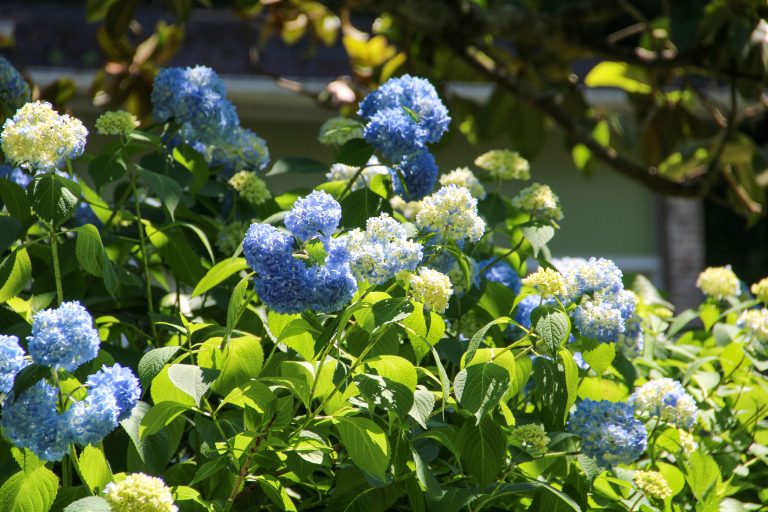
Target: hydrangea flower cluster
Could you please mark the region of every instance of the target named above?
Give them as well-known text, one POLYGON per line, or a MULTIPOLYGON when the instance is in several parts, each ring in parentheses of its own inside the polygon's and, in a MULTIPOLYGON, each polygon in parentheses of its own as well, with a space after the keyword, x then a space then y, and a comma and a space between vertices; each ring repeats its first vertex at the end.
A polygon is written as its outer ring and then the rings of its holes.
POLYGON ((669 485, 663 475, 657 471, 648 471, 640 470, 635 472, 634 479, 637 486, 642 492, 651 497, 662 500, 672 496, 672 491, 669 485))
POLYGON ((327 119, 320 128, 318 136, 318 141, 322 144, 340 146, 353 139, 358 138, 363 138, 363 127, 358 121, 340 116, 327 119))
POLYGON ((530 179, 530 169, 529 162, 517 152, 508 150, 491 150, 477 157, 474 162, 478 167, 485 170, 493 177, 499 180, 526 180, 530 179))
POLYGON ((450 120, 448 112, 431 83, 424 79, 404 75, 398 78, 391 79, 369 94, 360 104, 358 114, 366 123, 363 133, 364 138, 392 163, 397 166, 392 176, 396 192, 408 199, 419 200, 431 191, 437 178, 437 170, 434 160, 427 150, 427 145, 437 142, 447 130, 450 120), (398 183, 399 179, 398 174, 402 175, 406 187, 398 183))
POLYGON ((390 170, 394 192, 406 199, 411 200, 419 200, 431 193, 435 185, 439 171, 433 155, 427 151, 406 156, 390 170))
POLYGON ((437 271, 426 267, 421 267, 418 274, 410 275, 410 292, 414 299, 422 303, 426 309, 439 313, 443 313, 447 309, 450 298, 453 292, 452 284, 448 276, 437 271))
POLYGON ((239 171, 232 176, 228 182, 239 194, 247 202, 252 205, 257 206, 263 204, 272 197, 272 196, 266 184, 256 173, 249 171, 239 171))
POLYGON ((532 323, 531 318, 531 314, 535 308, 542 304, 542 296, 533 294, 526 296, 518 302, 515 312, 514 320, 519 324, 526 329, 531 329, 532 323))
POLYGON ((639 318, 634 317, 625 323, 624 333, 620 335, 617 344, 618 350, 629 360, 639 357, 643 354, 644 346, 644 334, 641 327, 641 322, 639 318))
POLYGON ((16 336, 0 335, 0 393, 4 394, 8 394, 12 389, 15 377, 22 369, 30 364, 24 357, 25 353, 20 346, 16 336))
POLYGON ((541 454, 546 453, 551 439, 547 435, 545 430, 542 425, 536 424, 526 424, 524 425, 516 426, 511 434, 521 443, 521 447, 536 454, 541 454))
POLYGON ((6 107, 8 112, 14 112, 31 99, 30 88, 19 73, 11 64, 8 60, 0 55, 0 104, 6 107))
POLYGON ((598 465, 602 467, 612 468, 618 464, 629 464, 638 459, 647 447, 647 432, 642 423, 634 418, 633 407, 629 404, 621 402, 599 401, 585 399, 577 405, 571 414, 568 423, 568 430, 582 438, 582 453, 587 456, 595 458, 598 465))
POLYGON ((491 257, 486 259, 479 261, 477 265, 482 273, 484 278, 489 281, 499 283, 519 294, 521 289, 521 280, 519 274, 507 263, 494 257, 491 257))
POLYGON ((461 244, 466 240, 477 242, 485 232, 485 223, 477 214, 477 201, 466 188, 449 185, 442 188, 434 194, 425 198, 416 217, 416 224, 420 229, 437 233, 439 239, 449 239, 461 244))
POLYGON ((120 135, 125 136, 135 130, 139 125, 138 119, 130 112, 120 110, 106 112, 97 118, 95 125, 99 134, 106 135, 120 135))
POLYGON ((558 197, 549 186, 536 183, 520 191, 512 200, 512 204, 516 207, 529 213, 534 221, 546 223, 561 220, 563 216, 558 197))
POLYGON ((154 117, 163 122, 173 120, 181 125, 180 133, 183 140, 205 156, 210 165, 222 166, 229 174, 237 169, 257 171, 263 169, 270 160, 265 142, 251 131, 241 127, 234 105, 227 98, 224 83, 212 69, 202 66, 184 68, 174 67, 162 69, 155 78, 151 97, 154 117))
POLYGON ((350 263, 352 272, 358 280, 365 280, 373 284, 381 284, 396 276, 400 271, 412 271, 417 267, 423 256, 422 246, 418 243, 410 240, 406 227, 385 213, 379 216, 367 219, 366 230, 355 229, 348 234, 347 241, 347 249, 350 255, 350 263))
POLYGON ((634 407, 639 417, 646 419, 652 419, 687 429, 691 428, 696 420, 697 408, 695 401, 684 389, 680 383, 670 378, 661 378, 648 381, 634 392, 629 401, 634 407))
POLYGON ((454 169, 454 170, 444 175, 440 176, 439 183, 444 187, 450 185, 454 185, 458 187, 463 187, 469 190, 470 193, 475 199, 482 200, 486 198, 486 193, 485 188, 469 168, 465 167, 454 169))
MULTIPOLYGON (((365 187, 367 182, 375 175, 387 175, 390 171, 387 167, 381 164, 376 156, 372 155, 369 160, 352 185, 351 190, 357 190, 365 187)), ((328 173, 326 173, 326 179, 330 181, 348 181, 354 178, 360 168, 339 163, 335 163, 331 167, 328 173)))
POLYGON ((349 302, 358 288, 351 271, 349 254, 346 244, 346 238, 331 239, 331 235, 337 227, 341 217, 341 206, 327 193, 315 191, 308 196, 297 201, 284 220, 290 234, 279 231, 274 226, 258 223, 251 225, 243 242, 244 255, 248 264, 257 274, 254 280, 257 293, 263 302, 279 313, 296 313, 309 309, 321 312, 336 311, 349 302), (295 238, 306 241, 319 234, 326 253, 324 265, 311 265, 294 255, 295 238))
POLYGON ((591 258, 587 260, 559 261, 560 268, 570 268, 563 272, 570 300, 577 302, 577 306, 572 314, 573 323, 581 335, 603 342, 616 342, 621 334, 625 332, 627 322, 634 313, 635 305, 634 295, 630 292, 623 290, 622 273, 612 261, 602 258, 591 258))
POLYGON ((696 285, 706 295, 713 298, 721 300, 730 297, 738 296, 740 291, 740 284, 738 278, 729 265, 721 267, 709 267, 699 274, 696 285))
POLYGON ((764 278, 758 282, 752 285, 750 290, 756 297, 759 301, 768 306, 768 278, 764 278))
POLYGON ((410 220, 415 218, 421 206, 421 201, 405 201, 401 196, 395 195, 390 200, 390 204, 394 210, 400 213, 405 218, 410 220))
POLYGON ((61 115, 55 111, 50 103, 37 101, 26 104, 18 110, 14 116, 5 121, 0 137, 3 153, 9 161, 17 165, 30 167, 36 171, 50 171, 61 167, 67 159, 77 158, 83 153, 88 132, 80 120, 65 114, 61 115))
POLYGON ((431 258, 431 261, 428 266, 433 269, 448 276, 453 286, 453 295, 460 296, 473 286, 478 286, 480 282, 479 268, 476 261, 469 257, 467 261, 469 268, 469 284, 467 278, 456 256, 448 251, 442 250, 435 258, 431 258))
POLYGON ((558 271, 548 268, 539 268, 535 273, 531 274, 522 280, 522 284, 537 289, 543 297, 564 297, 568 294, 566 283, 564 277, 558 271))
POLYGON ((241 246, 244 236, 250 225, 250 221, 234 221, 224 223, 215 242, 216 247, 224 254, 232 254, 241 246))
POLYGON ((741 314, 737 322, 737 326, 743 329, 749 337, 761 343, 768 342, 768 309, 761 308, 759 309, 753 309, 745 311, 741 314))
POLYGON ((56 309, 49 309, 38 312, 34 317, 31 336, 28 337, 28 349, 33 361, 38 364, 68 371, 73 371, 84 363, 93 359, 97 356, 100 342, 98 333, 93 326, 93 320, 89 312, 76 301, 63 303, 56 309))
POLYGON ((171 492, 162 479, 141 473, 135 473, 127 476, 118 483, 111 482, 104 488, 105 498, 113 512, 177 512, 178 508, 174 504, 171 492))

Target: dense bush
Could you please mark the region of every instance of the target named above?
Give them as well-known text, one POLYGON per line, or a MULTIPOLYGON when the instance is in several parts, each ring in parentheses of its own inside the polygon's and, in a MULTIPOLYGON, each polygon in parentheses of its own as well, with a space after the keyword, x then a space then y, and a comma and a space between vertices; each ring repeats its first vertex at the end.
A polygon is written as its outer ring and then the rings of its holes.
POLYGON ((360 119, 332 119, 322 128, 319 140, 338 149, 330 170, 302 157, 279 160, 260 178, 269 161, 265 142, 241 126, 219 78, 209 68, 165 69, 158 75, 152 95, 156 124, 141 128, 128 112, 106 112, 95 128, 111 139, 95 154, 83 154, 87 133, 81 122, 34 101, 5 61, 3 79, 19 89, 1 97, 8 116, 2 131, 3 167, 0 284, 0 387, 3 442, 0 446, 0 509, 12 511, 330 510, 677 510, 758 509, 768 496, 761 482, 766 478, 768 387, 761 372, 766 366, 768 281, 753 286, 754 299, 728 267, 707 270, 697 284, 708 297, 698 310, 677 314, 645 278, 636 276, 627 290, 621 270, 606 259, 552 259, 547 247, 563 215, 555 193, 543 184, 524 185, 513 199, 499 193, 502 180, 530 180, 529 164, 513 151, 492 151, 476 158, 477 175, 465 167, 440 176, 429 148, 449 128, 449 114, 429 82, 409 76, 391 80, 361 102, 360 119), (320 170, 330 179, 315 190, 272 194, 267 184, 271 174, 320 170))

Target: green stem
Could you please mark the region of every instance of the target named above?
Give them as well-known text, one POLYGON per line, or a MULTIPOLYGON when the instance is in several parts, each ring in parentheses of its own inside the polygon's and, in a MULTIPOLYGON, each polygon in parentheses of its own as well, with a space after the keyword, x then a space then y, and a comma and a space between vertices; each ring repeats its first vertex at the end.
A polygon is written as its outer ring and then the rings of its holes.
POLYGON ((152 317, 154 316, 154 309, 151 285, 151 277, 149 267, 148 254, 145 237, 145 230, 141 213, 139 197, 136 185, 135 176, 131 173, 130 180, 130 184, 134 199, 135 214, 137 219, 137 224, 139 235, 139 242, 142 255, 142 259, 145 281, 145 291, 150 319, 150 330, 153 338, 153 342, 157 343, 158 339, 157 331, 152 317))
POLYGON ((63 290, 60 264, 58 254, 57 240, 55 230, 52 224, 49 224, 50 237, 54 272, 57 296, 57 302, 59 306, 63 301, 63 290))
POLYGON ((70 449, 71 454, 67 456, 70 460, 76 473, 91 495, 94 495, 94 493, 90 486, 83 477, 78 458, 75 444, 71 444, 70 449))

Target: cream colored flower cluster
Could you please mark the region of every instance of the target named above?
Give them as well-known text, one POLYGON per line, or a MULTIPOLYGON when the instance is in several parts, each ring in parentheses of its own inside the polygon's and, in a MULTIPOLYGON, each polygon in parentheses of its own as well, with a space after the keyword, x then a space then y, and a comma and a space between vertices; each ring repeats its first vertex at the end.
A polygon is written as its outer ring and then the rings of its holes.
POLYGON ((513 431, 513 436, 520 442, 522 447, 535 453, 546 453, 551 439, 547 436, 546 432, 542 426, 537 424, 526 424, 515 427, 513 431))
POLYGON ((520 191, 512 200, 512 204, 516 207, 528 212, 534 220, 545 222, 562 220, 563 216, 558 197, 549 186, 541 184, 535 183, 534 184, 520 191))
POLYGON ((266 184, 256 173, 249 171, 239 171, 230 178, 229 183, 239 194, 243 198, 250 204, 255 206, 263 204, 272 197, 270 192, 266 184))
POLYGON ((110 111, 103 114, 97 119, 95 125, 98 132, 103 135, 127 135, 132 132, 135 128, 139 126, 139 121, 133 114, 125 111, 120 110, 118 111, 110 111))
POLYGON ((528 161, 517 152, 508 150, 491 150, 477 157, 474 162, 478 167, 485 170, 495 178, 502 180, 525 180, 530 179, 530 166, 528 161))
POLYGON ((672 490, 662 474, 657 471, 645 471, 641 470, 635 472, 634 480, 638 488, 648 496, 662 500, 672 496, 672 490))
POLYGON ((718 299, 723 299, 738 296, 740 287, 738 278, 729 265, 719 267, 710 267, 704 270, 698 277, 696 285, 706 295, 718 299))
POLYGON ((454 185, 468 189, 473 197, 479 200, 485 199, 486 195, 485 189, 481 183, 470 169, 466 167, 460 167, 440 177, 439 182, 442 186, 454 185))
POLYGON ((436 232, 439 236, 459 242, 466 240, 477 242, 485 232, 485 222, 478 216, 477 207, 477 200, 473 197, 468 189, 454 185, 449 185, 442 188, 437 192, 425 198, 416 216, 416 224, 421 230, 436 232))
POLYGON ((410 292, 414 299, 424 304, 426 308, 437 313, 442 313, 446 310, 453 291, 449 277, 435 270, 425 267, 421 267, 418 274, 410 276, 409 280, 410 284, 410 292))
POLYGON ((536 272, 531 274, 522 280, 523 285, 532 287, 538 290, 542 297, 547 297, 558 296, 562 297, 567 296, 568 293, 565 279, 561 273, 555 270, 548 268, 539 268, 536 272))
POLYGON ((760 309, 753 309, 745 311, 741 314, 737 322, 737 325, 744 330, 751 337, 760 342, 768 342, 768 309, 762 308, 760 309))
POLYGON ((106 499, 114 512, 177 512, 177 508, 174 504, 173 498, 170 490, 160 478, 152 477, 141 473, 129 474, 124 480, 117 483, 109 483, 104 490, 106 499))
POLYGON ((768 305, 768 277, 761 279, 758 283, 753 284, 750 290, 755 295, 758 300, 764 304, 768 305))

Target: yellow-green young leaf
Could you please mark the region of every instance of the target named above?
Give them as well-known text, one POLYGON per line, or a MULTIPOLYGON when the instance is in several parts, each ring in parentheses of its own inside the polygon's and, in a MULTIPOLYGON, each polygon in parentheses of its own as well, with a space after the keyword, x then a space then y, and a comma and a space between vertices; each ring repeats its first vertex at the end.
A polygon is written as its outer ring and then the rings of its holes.
POLYGON ((162 369, 151 381, 150 394, 154 403, 156 404, 167 401, 185 404, 191 407, 196 405, 194 398, 177 387, 171 380, 168 373, 169 365, 165 365, 162 369))
POLYGON ((194 402, 199 406, 202 398, 209 389, 214 381, 219 375, 219 371, 206 368, 201 368, 194 365, 182 364, 173 364, 168 367, 168 376, 171 382, 182 391, 193 398, 194 402))
POLYGON ((468 363, 472 361, 476 351, 477 351, 480 344, 484 339, 488 331, 495 325, 505 325, 511 323, 513 319, 503 316, 493 320, 485 325, 473 335, 469 342, 467 349, 464 356, 464 360, 468 363))
POLYGON ((97 493, 105 488, 105 486, 112 481, 112 473, 102 449, 89 445, 83 449, 79 457, 80 468, 81 474, 85 482, 92 491, 97 493))
POLYGON ((249 407, 260 413, 264 412, 269 404, 276 399, 275 395, 265 384, 253 381, 232 390, 224 399, 222 403, 229 403, 239 407, 249 407))
POLYGON ((402 323, 405 327, 415 353, 417 361, 420 361, 443 336, 445 332, 445 324, 441 316, 431 311, 425 312, 422 303, 415 302, 413 310, 410 315, 402 320, 402 323))
POLYGON ((355 311, 354 316, 358 324, 368 332, 372 332, 376 329, 387 324, 404 319, 413 311, 414 307, 410 300, 401 297, 391 298, 388 294, 381 292, 370 292, 363 301, 372 305, 355 311))
POLYGON ((663 462, 656 462, 656 465, 672 491, 672 497, 678 494, 685 488, 685 476, 676 466, 663 462))
POLYGON ((0 509, 4 512, 48 512, 53 504, 58 490, 58 479, 55 474, 44 466, 40 466, 30 472, 26 473, 22 471, 13 475, 0 486, 0 509))
POLYGON ((558 354, 563 366, 567 396, 567 410, 575 403, 578 394, 579 376, 578 368, 570 351, 566 348, 561 348, 558 354))
POLYGON ((172 421, 181 414, 190 409, 189 405, 175 402, 162 402, 155 405, 145 414, 141 420, 139 428, 139 437, 143 439, 158 432, 168 425, 172 421))
POLYGON ((271 501, 282 510, 288 512, 295 512, 298 510, 286 491, 280 480, 273 476, 269 475, 259 475, 256 480, 259 486, 271 501))
POLYGON ((597 375, 601 375, 605 370, 609 368, 615 357, 615 343, 601 343, 591 339, 589 343, 585 343, 585 347, 582 352, 583 360, 587 362, 597 375))
POLYGON ((248 267, 244 258, 235 258, 233 259, 227 259, 220 262, 213 266, 197 284, 192 292, 192 296, 200 295, 206 292, 225 281, 227 279, 248 267))
POLYGON ((64 508, 63 512, 112 512, 112 508, 104 498, 97 496, 90 496, 76 501, 64 508))
POLYGON ((749 367, 750 362, 744 351, 743 344, 734 342, 727 345, 722 351, 719 357, 722 368, 725 375, 731 375, 739 368, 749 367))
POLYGON ((390 449, 386 434, 376 423, 365 418, 355 417, 336 417, 332 420, 336 426, 344 446, 348 452, 353 462, 357 467, 381 481, 385 480, 385 475, 390 459, 390 449))
POLYGON ((402 357, 391 355, 381 355, 366 360, 365 365, 366 369, 365 373, 374 373, 390 380, 401 384, 407 388, 411 393, 415 391, 417 382, 417 373, 415 368, 412 363, 402 357))
POLYGON ((218 370, 220 374, 213 383, 212 389, 222 396, 226 396, 232 390, 258 376, 262 368, 264 356, 260 338, 252 335, 248 335, 232 339, 223 349, 219 348, 223 339, 218 337, 207 340, 202 346, 198 355, 198 362, 200 366, 218 370))
POLYGON ((589 87, 614 87, 622 89, 627 92, 646 94, 652 91, 651 87, 642 76, 640 71, 627 65, 626 63, 605 61, 598 64, 589 72, 585 79, 585 84, 589 87))
POLYGON ((696 451, 690 455, 688 463, 686 465, 686 478, 691 489, 694 495, 698 500, 706 502, 713 496, 717 494, 717 489, 721 482, 721 474, 717 462, 710 456, 700 451, 696 451))
POLYGON ((26 285, 31 278, 31 274, 32 268, 30 259, 25 248, 19 248, 8 255, 0 264, 0 303, 6 302, 18 294, 26 285))
POLYGON ((476 425, 469 421, 465 422, 459 434, 459 445, 461 449, 463 466, 466 471, 477 480, 482 488, 495 480, 503 464, 506 452, 505 442, 503 434, 492 418, 486 417, 476 425))
POLYGON ((225 338, 229 338, 248 305, 250 295, 248 291, 248 286, 251 275, 243 278, 235 287, 231 295, 227 311, 226 329, 225 338))
POLYGON ((584 399, 619 401, 624 399, 629 395, 627 387, 622 384, 607 379, 603 379, 596 377, 585 377, 581 382, 578 392, 578 397, 584 399))
POLYGON ((475 415, 476 423, 479 424, 484 414, 494 408, 507 391, 511 379, 508 370, 494 363, 484 363, 477 365, 471 366, 460 371, 454 379, 454 392, 457 399, 462 408, 475 415))
POLYGON ((11 447, 11 453, 14 459, 24 473, 29 473, 36 469, 44 464, 30 449, 20 449, 15 447, 11 447))
POLYGON ((298 314, 293 315, 281 314, 270 311, 268 314, 268 326, 270 331, 277 341, 284 344, 298 353, 301 357, 307 361, 313 361, 315 353, 315 343, 312 333, 314 330, 311 325, 298 314))

